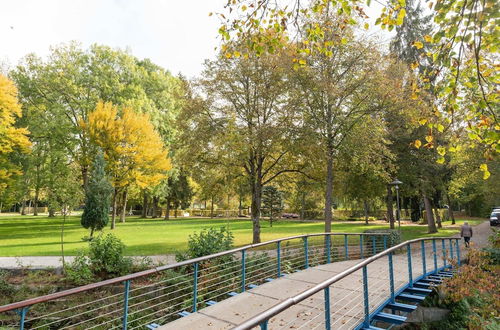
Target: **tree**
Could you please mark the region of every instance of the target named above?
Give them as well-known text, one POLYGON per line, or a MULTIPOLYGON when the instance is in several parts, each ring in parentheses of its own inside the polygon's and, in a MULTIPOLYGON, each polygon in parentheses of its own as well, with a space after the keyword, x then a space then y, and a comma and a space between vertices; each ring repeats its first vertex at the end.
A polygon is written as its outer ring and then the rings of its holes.
POLYGON ((44 60, 32 54, 27 56, 19 66, 11 74, 19 88, 25 111, 39 117, 57 123, 57 131, 64 142, 66 152, 80 165, 83 187, 87 185, 88 169, 95 153, 95 148, 88 134, 81 126, 81 122, 87 123, 90 113, 94 111, 98 101, 109 102, 121 106, 132 107, 137 113, 146 113, 165 144, 170 142, 174 132, 172 123, 180 105, 176 100, 175 94, 179 87, 178 80, 165 70, 148 60, 141 60, 121 50, 99 45, 93 45, 88 49, 82 49, 76 42, 52 48, 48 58, 44 60))
POLYGON ((263 214, 267 214, 270 219, 270 225, 272 228, 273 218, 278 215, 282 212, 283 208, 283 201, 282 194, 276 187, 272 186, 264 186, 262 193, 262 208, 263 214))
POLYGON ((21 173, 19 166, 12 162, 11 155, 15 152, 28 153, 30 144, 28 137, 28 129, 16 127, 16 120, 22 116, 21 107, 17 98, 17 90, 13 82, 6 77, 0 74, 0 197, 6 191, 8 187, 12 187, 15 183, 16 179, 21 173))
POLYGON ((165 197, 167 207, 166 210, 165 220, 169 220, 170 207, 173 206, 175 213, 175 217, 177 217, 177 210, 179 207, 182 209, 188 208, 191 202, 193 195, 193 191, 189 182, 188 178, 185 173, 181 171, 176 177, 170 176, 168 179, 168 190, 165 197))
POLYGON ((127 190, 130 185, 136 185, 141 188, 157 185, 166 177, 166 173, 171 167, 166 149, 161 138, 152 125, 147 114, 138 114, 128 107, 122 108, 120 115, 117 107, 110 103, 98 102, 95 111, 88 115, 88 122, 81 120, 80 124, 83 130, 90 138, 93 143, 102 148, 107 162, 106 166, 114 188, 112 220, 111 228, 114 229, 117 206, 117 196, 122 193, 122 222, 124 222, 127 199, 127 190))
POLYGON ((320 26, 325 33, 324 39, 328 42, 326 47, 331 56, 326 56, 319 53, 305 57, 302 61, 308 61, 308 65, 297 69, 297 90, 295 94, 303 103, 303 121, 302 128, 305 141, 302 145, 306 145, 310 148, 305 152, 317 152, 314 156, 310 155, 306 157, 314 158, 324 166, 325 190, 325 232, 331 232, 333 192, 334 163, 339 151, 354 127, 360 123, 364 118, 384 109, 385 98, 381 92, 375 98, 378 83, 377 73, 381 58, 371 43, 365 40, 359 41, 354 40, 353 31, 340 28, 344 21, 343 16, 336 17, 332 12, 326 12, 306 23, 311 26, 320 26), (337 44, 338 38, 344 41, 337 44))
POLYGON ((85 198, 85 207, 81 219, 81 223, 84 228, 89 229, 90 227, 90 237, 93 237, 94 230, 102 230, 107 224, 109 220, 110 198, 113 188, 108 179, 105 169, 106 165, 102 151, 98 151, 92 167, 92 170, 88 187, 85 198))
POLYGON ((194 88, 187 88, 186 105, 179 117, 179 126, 182 130, 179 140, 179 157, 187 164, 207 164, 229 173, 243 172, 248 182, 252 197, 251 208, 253 227, 253 243, 260 243, 260 222, 262 188, 284 173, 294 172, 298 170, 291 156, 295 139, 294 130, 294 107, 288 103, 288 69, 282 66, 284 59, 278 56, 252 56, 247 59, 240 57, 224 57, 222 55, 217 61, 207 62, 202 78, 194 88))

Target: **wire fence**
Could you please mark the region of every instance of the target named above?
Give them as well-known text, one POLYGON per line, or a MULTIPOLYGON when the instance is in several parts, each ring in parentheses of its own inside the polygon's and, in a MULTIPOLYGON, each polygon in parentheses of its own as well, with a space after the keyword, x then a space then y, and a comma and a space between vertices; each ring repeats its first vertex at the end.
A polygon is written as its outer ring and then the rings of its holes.
POLYGON ((144 329, 154 324, 162 325, 183 317, 235 295, 288 274, 323 264, 369 257, 388 248, 388 235, 383 233, 326 233, 322 234, 301 235, 245 246, 240 248, 153 269, 121 277, 14 303, 0 307, 0 329, 144 329))

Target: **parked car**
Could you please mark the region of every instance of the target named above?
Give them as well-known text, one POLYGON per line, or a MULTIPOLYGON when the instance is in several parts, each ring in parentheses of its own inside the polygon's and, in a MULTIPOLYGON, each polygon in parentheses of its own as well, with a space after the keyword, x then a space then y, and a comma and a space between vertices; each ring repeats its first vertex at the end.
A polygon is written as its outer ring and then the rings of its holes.
POLYGON ((490 216, 490 226, 496 226, 500 225, 500 208, 494 208, 490 216))
POLYGON ((294 213, 283 213, 282 216, 284 218, 289 218, 287 219, 294 218, 299 218, 299 215, 294 213))

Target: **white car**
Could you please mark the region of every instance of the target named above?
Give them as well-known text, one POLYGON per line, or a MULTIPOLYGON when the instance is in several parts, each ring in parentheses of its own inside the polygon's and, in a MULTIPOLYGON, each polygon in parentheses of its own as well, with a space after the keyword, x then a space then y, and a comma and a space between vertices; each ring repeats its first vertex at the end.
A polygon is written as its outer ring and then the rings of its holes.
POLYGON ((490 216, 490 226, 496 226, 500 225, 500 208, 494 208, 490 216))

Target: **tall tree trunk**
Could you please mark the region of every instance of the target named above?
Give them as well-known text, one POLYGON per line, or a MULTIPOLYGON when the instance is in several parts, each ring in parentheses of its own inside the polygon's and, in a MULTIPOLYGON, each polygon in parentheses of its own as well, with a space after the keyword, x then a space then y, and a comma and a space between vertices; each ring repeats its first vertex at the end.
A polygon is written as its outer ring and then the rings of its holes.
POLYGON ((49 207, 48 209, 48 213, 49 213, 48 217, 55 217, 55 209, 53 207, 49 207))
POLYGON ((38 205, 39 193, 40 187, 39 189, 38 183, 35 188, 34 205, 33 215, 36 216, 38 216, 38 205))
POLYGON ((411 217, 411 221, 414 222, 418 222, 420 219, 421 214, 420 207, 420 202, 418 197, 416 196, 412 196, 410 199, 411 217))
POLYGON ((32 201, 30 198, 28 205, 28 212, 26 213, 31 213, 32 209, 31 211, 32 207, 32 201))
POLYGON ((169 198, 167 198, 166 201, 166 213, 164 219, 165 220, 169 220, 170 214, 170 204, 171 202, 169 198))
POLYGON ((365 221, 365 225, 368 225, 368 202, 365 198, 364 203, 364 209, 365 221))
POLYGON ((146 190, 143 190, 143 199, 142 210, 141 217, 143 218, 147 218, 147 212, 148 196, 146 190))
POLYGON ((434 219, 432 207, 431 203, 427 195, 423 194, 424 204, 426 212, 427 221, 428 225, 428 233, 436 233, 437 231, 434 219))
POLYGON ((437 226, 438 228, 442 228, 441 217, 439 211, 439 209, 434 204, 435 219, 436 217, 437 226))
POLYGON ((158 209, 159 197, 155 196, 153 196, 152 211, 152 218, 157 218, 158 216, 158 209))
POLYGON ((26 215, 26 201, 27 200, 23 199, 21 209, 21 215, 26 215))
POLYGON ((214 216, 214 197, 212 194, 211 199, 211 207, 210 214, 210 218, 213 218, 214 216))
POLYGON ((128 194, 127 190, 126 188, 123 192, 122 199, 122 206, 120 218, 120 222, 125 223, 126 213, 127 200, 128 194))
POLYGON ((111 229, 114 229, 115 227, 116 214, 117 202, 117 196, 118 192, 116 188, 114 190, 112 201, 112 216, 111 229))
POLYGON ((301 196, 301 205, 300 218, 301 220, 305 220, 305 192, 303 189, 301 196))
POLYGON ((251 188, 252 192, 251 210, 251 214, 253 225, 253 241, 252 239, 253 244, 259 243, 261 242, 260 237, 260 224, 261 198, 262 186, 259 178, 254 178, 253 183, 251 188))
POLYGON ((331 232, 331 225, 333 217, 332 207, 333 201, 333 151, 329 149, 327 157, 327 171, 326 180, 325 203, 325 232, 331 232))
POLYGON ((242 215, 242 196, 243 195, 239 194, 239 200, 238 213, 238 217, 241 217, 242 215))
POLYGON ((87 189, 88 185, 88 165, 82 165, 81 171, 82 173, 83 189, 84 193, 87 189))
POLYGON ((395 229, 393 209, 393 201, 392 190, 390 185, 387 185, 386 207, 387 209, 387 218, 390 224, 390 229, 395 229))
POLYGON ((177 218, 178 214, 177 216, 178 205, 176 203, 174 206, 174 218, 177 218))
POLYGON ((455 220, 454 214, 450 197, 448 193, 446 195, 447 199, 448 207, 449 216, 451 220, 451 224, 454 225, 456 223, 455 220))

